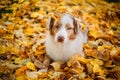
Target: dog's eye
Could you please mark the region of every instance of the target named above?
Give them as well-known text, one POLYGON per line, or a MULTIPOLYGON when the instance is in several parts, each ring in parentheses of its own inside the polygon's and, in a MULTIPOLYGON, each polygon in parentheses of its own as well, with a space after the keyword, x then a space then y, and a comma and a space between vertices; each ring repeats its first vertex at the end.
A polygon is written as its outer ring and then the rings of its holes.
POLYGON ((56 25, 55 28, 58 29, 61 27, 58 25, 56 25))
POLYGON ((73 28, 72 27, 68 27, 67 30, 72 30, 73 28))
POLYGON ((56 29, 58 29, 62 26, 61 25, 58 21, 55 26, 56 29))
POLYGON ((68 23, 66 25, 66 29, 68 30, 72 30, 73 29, 71 25, 68 23))

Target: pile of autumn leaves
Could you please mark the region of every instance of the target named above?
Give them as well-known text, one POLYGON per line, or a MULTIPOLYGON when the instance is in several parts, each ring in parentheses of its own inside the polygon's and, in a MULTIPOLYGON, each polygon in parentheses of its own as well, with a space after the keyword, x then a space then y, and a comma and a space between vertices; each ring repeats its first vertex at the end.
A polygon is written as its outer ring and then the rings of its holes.
POLYGON ((120 5, 116 3, 108 3, 104 1, 90 0, 73 0, 69 1, 65 0, 46 0, 42 1, 38 0, 19 0, 17 1, 13 0, 13 3, 12 1, 8 3, 8 2, 3 1, 1 6, 0 4, 0 9, 4 8, 6 10, 10 10, 13 12, 9 13, 2 13, 2 17, 0 20, 0 80, 7 80, 5 79, 12 80, 66 80, 114 80, 112 79, 119 80, 120 78, 120 5), (70 59, 70 60, 65 63, 59 61, 57 62, 51 61, 53 62, 49 62, 49 58, 45 56, 45 48, 44 44, 45 40, 45 35, 47 30, 46 25, 46 21, 48 18, 48 16, 54 16, 54 13, 63 13, 61 12, 66 12, 76 17, 82 16, 84 20, 88 23, 89 31, 88 35, 89 39, 87 44, 84 44, 84 51, 86 55, 86 58, 81 57, 76 55, 71 58, 70 59))

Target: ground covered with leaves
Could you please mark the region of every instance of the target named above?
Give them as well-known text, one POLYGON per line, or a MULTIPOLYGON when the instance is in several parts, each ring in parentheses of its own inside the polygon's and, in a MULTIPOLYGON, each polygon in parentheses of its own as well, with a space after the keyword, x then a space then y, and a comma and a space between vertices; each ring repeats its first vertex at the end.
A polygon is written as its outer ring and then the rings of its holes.
MULTIPOLYGON (((110 3, 106 1, 102 0, 47 0, 1 0, 0 3, 0 80, 120 80, 120 4, 118 3, 110 3), (45 55, 46 53, 44 44, 46 31, 47 31, 46 22, 49 16, 54 16, 54 13, 63 13, 61 12, 65 12, 77 17, 81 16, 87 23, 89 28, 88 39, 88 43, 84 45, 84 50, 86 57, 86 58, 81 57, 76 55, 71 58, 65 63, 59 61, 55 62, 53 61, 49 62, 50 59, 45 55)), ((65 53, 68 54, 70 53, 65 53)))

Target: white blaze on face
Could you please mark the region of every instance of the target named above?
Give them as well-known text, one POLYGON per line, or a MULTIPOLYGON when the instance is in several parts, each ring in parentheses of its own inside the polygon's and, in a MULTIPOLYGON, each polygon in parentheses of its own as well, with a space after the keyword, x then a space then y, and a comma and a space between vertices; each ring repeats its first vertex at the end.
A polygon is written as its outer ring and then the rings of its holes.
POLYGON ((68 41, 68 32, 66 28, 66 24, 69 23, 73 28, 73 21, 72 17, 68 14, 65 14, 61 19, 60 21, 61 25, 59 29, 55 35, 55 42, 59 42, 58 39, 60 37, 62 37, 63 41, 61 42, 64 43, 68 41))

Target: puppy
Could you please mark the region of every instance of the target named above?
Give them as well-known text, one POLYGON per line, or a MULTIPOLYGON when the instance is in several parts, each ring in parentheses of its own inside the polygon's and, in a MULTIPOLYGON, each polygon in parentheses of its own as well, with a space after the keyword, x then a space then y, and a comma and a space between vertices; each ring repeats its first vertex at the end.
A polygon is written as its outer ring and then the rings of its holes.
POLYGON ((87 30, 83 31, 82 32, 82 28, 80 24, 80 20, 78 20, 69 14, 65 13, 59 20, 53 19, 55 18, 50 17, 47 22, 48 32, 47 32, 45 44, 46 48, 46 52, 49 57, 53 60, 58 61, 64 61, 64 62, 68 60, 71 56, 75 54, 79 54, 84 57, 85 57, 83 50, 83 49, 82 45, 87 42, 87 32, 88 32, 87 30))

